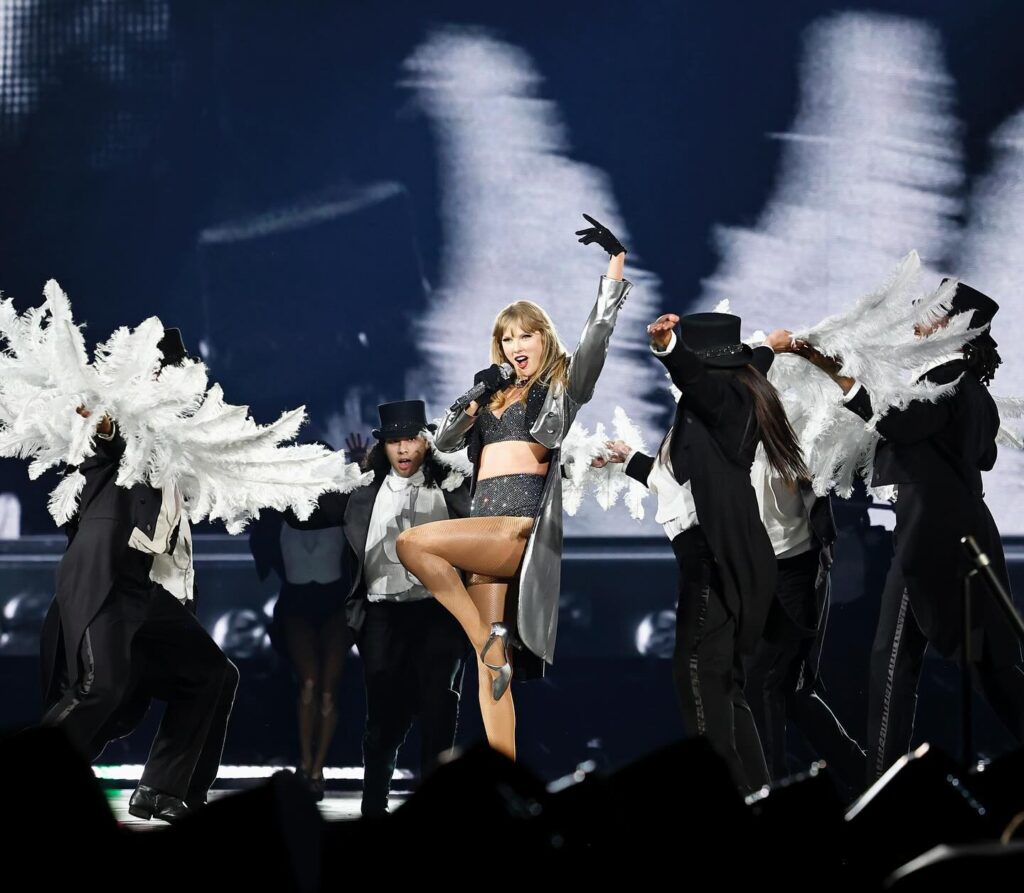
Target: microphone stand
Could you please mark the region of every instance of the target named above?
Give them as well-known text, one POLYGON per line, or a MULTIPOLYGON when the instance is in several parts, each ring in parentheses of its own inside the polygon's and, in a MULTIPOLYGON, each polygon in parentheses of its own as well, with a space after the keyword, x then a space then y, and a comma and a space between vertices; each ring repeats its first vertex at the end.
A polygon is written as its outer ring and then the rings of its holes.
POLYGON ((984 581, 989 591, 1003 611, 1020 642, 1024 644, 1024 621, 1014 605, 1012 598, 996 574, 989 558, 981 549, 972 535, 961 538, 961 543, 975 567, 965 576, 963 588, 962 717, 962 744, 964 765, 969 766, 974 758, 972 734, 972 689, 970 671, 972 659, 971 636, 971 624, 972 616, 971 605, 973 580, 979 577, 984 581))

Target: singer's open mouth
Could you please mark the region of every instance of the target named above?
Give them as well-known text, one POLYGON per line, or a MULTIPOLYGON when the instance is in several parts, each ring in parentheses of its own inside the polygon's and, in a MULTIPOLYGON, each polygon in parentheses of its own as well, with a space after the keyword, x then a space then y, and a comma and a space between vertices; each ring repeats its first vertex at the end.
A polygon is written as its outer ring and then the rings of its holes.
POLYGON ((520 368, 524 368, 528 362, 529 358, 525 355, 521 355, 514 358, 516 363, 520 368))

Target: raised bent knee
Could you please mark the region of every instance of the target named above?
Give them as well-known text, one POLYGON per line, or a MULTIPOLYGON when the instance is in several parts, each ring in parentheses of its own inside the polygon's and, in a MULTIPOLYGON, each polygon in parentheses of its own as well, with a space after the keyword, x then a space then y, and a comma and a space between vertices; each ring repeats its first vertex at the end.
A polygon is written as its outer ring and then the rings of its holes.
POLYGON ((407 560, 413 558, 420 550, 420 537, 417 532, 416 528, 409 528, 399 533, 396 542, 396 549, 399 559, 405 564, 407 564, 407 560))

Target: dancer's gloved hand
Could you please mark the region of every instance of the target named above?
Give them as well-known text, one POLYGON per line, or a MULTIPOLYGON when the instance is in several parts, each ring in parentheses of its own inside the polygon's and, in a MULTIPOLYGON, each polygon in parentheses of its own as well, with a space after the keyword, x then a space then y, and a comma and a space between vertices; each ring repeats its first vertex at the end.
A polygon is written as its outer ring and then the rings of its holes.
POLYGON ((509 375, 508 377, 503 376, 501 368, 497 363, 492 365, 476 373, 474 377, 474 385, 480 383, 484 383, 487 389, 484 394, 479 397, 477 401, 484 401, 498 391, 502 390, 513 382, 514 376, 509 375))
POLYGON ((582 244, 587 245, 597 243, 612 257, 625 253, 626 249, 610 230, 594 218, 585 214, 581 215, 593 226, 575 232, 580 237, 578 241, 582 244))
POLYGON ((369 444, 363 437, 361 433, 353 432, 348 435, 345 440, 345 451, 350 462, 360 463, 367 455, 369 444))

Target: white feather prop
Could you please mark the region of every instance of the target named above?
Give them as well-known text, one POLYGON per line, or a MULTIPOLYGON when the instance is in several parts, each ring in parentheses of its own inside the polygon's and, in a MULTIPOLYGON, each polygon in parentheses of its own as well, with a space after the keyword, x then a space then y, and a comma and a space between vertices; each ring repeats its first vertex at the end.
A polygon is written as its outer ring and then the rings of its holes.
POLYGON ((791 424, 798 437, 815 492, 822 495, 834 489, 840 496, 848 496, 852 490, 854 477, 865 472, 865 462, 872 455, 877 436, 861 419, 840 403, 841 393, 829 377, 802 358, 788 354, 778 354, 767 377, 776 388, 791 424))
MULTIPOLYGON (((121 328, 97 348, 90 364, 81 328, 74 323, 68 298, 52 279, 44 288, 44 305, 17 314, 9 300, 0 301, 0 338, 6 345, 0 360, 0 455, 30 459, 29 473, 32 478, 57 465, 75 466, 92 454, 96 425, 106 414, 114 419, 125 444, 116 482, 125 488, 144 482, 157 488, 177 487, 192 520, 222 520, 230 533, 237 533, 264 508, 293 509, 300 518, 308 517, 321 493, 328 491, 348 492, 372 478, 339 454, 316 445, 290 445, 305 420, 304 408, 286 412, 273 424, 259 425, 249 417, 247 408, 226 403, 218 384, 207 389, 207 369, 195 359, 160 370, 159 341, 165 329, 157 317, 147 319, 134 330, 121 328), (79 406, 89 407, 88 419, 75 412, 79 406)), ((59 524, 73 516, 85 480, 77 471, 64 478, 51 494, 50 512, 59 524)))
MULTIPOLYGON (((474 470, 465 448, 452 453, 447 453, 434 449, 434 434, 428 428, 422 432, 434 458, 438 463, 449 471, 441 484, 442 490, 453 491, 459 487, 465 479, 471 477, 474 470)), ((435 424, 440 424, 441 419, 435 419, 435 424)))
POLYGON ((779 392, 792 423, 798 412, 802 421, 796 429, 816 494, 832 491, 843 497, 849 496, 857 475, 870 482, 878 419, 894 408, 901 409, 914 400, 935 401, 954 389, 959 381, 941 385, 919 378, 925 369, 959 354, 964 344, 978 333, 969 329, 970 314, 955 314, 947 324, 924 338, 915 335, 914 324, 927 323, 947 315, 957 284, 953 279, 928 294, 920 284, 921 263, 916 252, 911 251, 900 263, 885 285, 858 300, 850 311, 837 314, 793 335, 809 342, 824 354, 841 359, 844 373, 858 380, 870 392, 874 416, 866 423, 842 404, 841 393, 829 377, 800 357, 779 353, 767 377, 779 392))
POLYGON ((875 413, 872 424, 892 407, 902 408, 914 400, 935 400, 954 389, 956 382, 939 386, 916 379, 920 369, 960 352, 966 342, 981 332, 969 328, 971 313, 954 314, 946 325, 923 337, 915 335, 915 324, 930 322, 947 315, 957 286, 956 280, 949 280, 928 294, 920 284, 921 263, 916 251, 911 251, 900 263, 890 278, 882 287, 858 300, 850 311, 830 316, 808 329, 794 333, 795 337, 809 342, 825 355, 841 359, 844 373, 860 381, 871 395, 875 413))
POLYGON ((1000 425, 996 439, 998 444, 1024 451, 1024 434, 1021 430, 1021 420, 1024 416, 1024 398, 993 395, 1000 419, 1000 425))
MULTIPOLYGON (((963 345, 978 333, 969 329, 970 314, 955 314, 947 324, 925 337, 915 335, 915 324, 927 324, 947 316, 958 283, 951 279, 929 294, 921 284, 921 262, 913 250, 902 259, 886 284, 859 299, 849 311, 830 316, 813 326, 793 333, 796 338, 808 341, 824 354, 842 359, 843 371, 858 380, 871 395, 874 414, 868 423, 842 405, 840 390, 825 373, 798 356, 778 353, 767 376, 779 394, 801 446, 815 492, 822 496, 831 491, 848 498, 858 475, 870 482, 875 444, 880 438, 874 430, 878 420, 893 408, 902 408, 914 400, 935 401, 955 388, 958 381, 942 385, 919 378, 927 368, 960 355, 963 345)), ((1000 432, 1006 443, 1024 443, 1024 439, 1004 427, 1000 432)), ((761 343, 765 336, 760 330, 746 340, 748 344, 761 343)), ((890 487, 871 490, 876 498, 888 498, 890 487)), ((672 396, 677 402, 682 393, 670 383, 672 396)))
MULTIPOLYGON (((644 486, 625 475, 622 463, 608 463, 600 467, 593 467, 592 459, 608 457, 606 445, 608 438, 603 424, 599 422, 593 434, 575 422, 562 445, 563 477, 563 508, 570 515, 576 514, 587 493, 593 495, 599 506, 606 511, 616 504, 620 496, 631 516, 636 520, 642 520, 644 516, 643 500, 648 492, 644 486)), ((613 416, 614 439, 622 440, 635 450, 645 450, 644 439, 638 428, 629 418, 621 407, 616 407, 613 416)))
POLYGON ((562 472, 562 499, 563 509, 569 516, 575 516, 581 505, 587 489, 587 484, 592 468, 591 463, 594 458, 605 453, 605 440, 603 425, 599 424, 593 434, 577 420, 570 428, 562 442, 560 453, 562 472))
POLYGON ((48 507, 50 513, 58 525, 66 524, 74 515, 77 510, 78 500, 86 482, 85 476, 76 470, 65 476, 62 480, 51 492, 48 507))
MULTIPOLYGON (((613 414, 613 426, 617 439, 621 440, 634 450, 645 452, 647 448, 641 431, 626 414, 622 408, 617 406, 613 414)), ((645 512, 643 503, 649 492, 647 488, 632 478, 623 475, 628 482, 624 497, 624 503, 631 516, 636 520, 643 520, 645 512)))
POLYGON ((996 441, 997 444, 1013 448, 1019 450, 1024 450, 1024 438, 1016 431, 1006 427, 1001 424, 997 432, 996 441))

